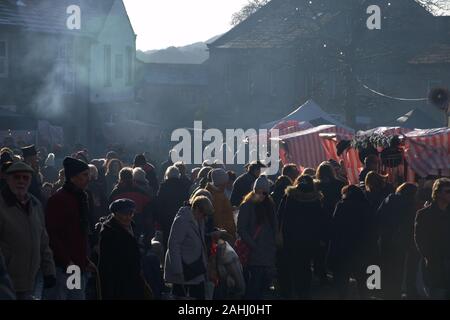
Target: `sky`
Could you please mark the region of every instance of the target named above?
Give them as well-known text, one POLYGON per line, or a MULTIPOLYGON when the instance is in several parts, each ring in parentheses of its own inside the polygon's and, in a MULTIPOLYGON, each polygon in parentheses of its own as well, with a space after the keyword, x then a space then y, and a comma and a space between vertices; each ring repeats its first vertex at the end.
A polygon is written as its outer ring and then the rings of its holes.
POLYGON ((217 35, 227 32, 231 27, 231 19, 233 14, 241 9, 247 2, 247 0, 124 0, 125 5, 135 32, 137 35, 137 49, 144 50, 161 49, 173 46, 182 46, 193 43, 207 40, 217 35))

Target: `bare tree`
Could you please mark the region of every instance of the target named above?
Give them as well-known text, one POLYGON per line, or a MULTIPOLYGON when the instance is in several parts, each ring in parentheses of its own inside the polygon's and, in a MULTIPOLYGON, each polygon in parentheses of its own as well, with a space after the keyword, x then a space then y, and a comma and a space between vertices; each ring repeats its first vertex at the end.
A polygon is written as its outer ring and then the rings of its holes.
POLYGON ((416 1, 429 11, 435 15, 438 16, 448 15, 450 11, 450 0, 416 0, 416 1))
POLYGON ((266 5, 271 0, 248 0, 248 3, 239 11, 233 14, 231 24, 234 26, 242 22, 257 11, 262 7, 266 5))

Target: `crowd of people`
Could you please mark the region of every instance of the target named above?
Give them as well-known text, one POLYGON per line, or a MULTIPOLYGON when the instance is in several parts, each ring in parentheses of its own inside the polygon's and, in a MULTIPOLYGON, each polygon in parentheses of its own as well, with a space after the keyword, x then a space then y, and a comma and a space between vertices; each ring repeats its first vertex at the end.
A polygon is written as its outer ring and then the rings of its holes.
POLYGON ((334 160, 325 161, 316 168, 302 168, 295 164, 285 164, 278 176, 264 176, 265 163, 258 161, 248 163, 240 176, 221 163, 208 161, 189 171, 183 162, 172 163, 171 157, 159 166, 149 163, 144 155, 136 155, 133 162, 128 164, 113 151, 107 153, 104 159, 90 159, 88 150, 81 150, 65 158, 60 169, 56 164, 55 155, 51 153, 40 159, 34 146, 28 146, 18 155, 8 148, 1 149, 0 210, 0 299, 89 300, 204 299, 317 299, 315 285, 326 291, 328 298, 343 299, 450 299, 450 179, 438 178, 424 185, 409 183, 393 186, 381 172, 377 157, 369 156, 361 173, 359 186, 349 184, 344 167, 334 160), (369 266, 378 266, 381 271, 381 287, 374 290, 367 286, 369 266), (68 286, 77 267, 79 271, 79 286, 68 286))

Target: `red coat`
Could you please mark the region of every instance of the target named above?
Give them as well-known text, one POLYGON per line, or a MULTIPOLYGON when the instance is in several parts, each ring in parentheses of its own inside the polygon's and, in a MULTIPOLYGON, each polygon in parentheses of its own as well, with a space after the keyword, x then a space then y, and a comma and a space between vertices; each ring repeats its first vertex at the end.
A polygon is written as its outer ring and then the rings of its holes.
POLYGON ((88 244, 88 235, 81 229, 79 204, 75 195, 70 193, 62 188, 48 200, 46 212, 46 220, 48 233, 50 241, 50 246, 53 251, 56 266, 66 268, 72 262, 83 270, 87 266, 88 244))

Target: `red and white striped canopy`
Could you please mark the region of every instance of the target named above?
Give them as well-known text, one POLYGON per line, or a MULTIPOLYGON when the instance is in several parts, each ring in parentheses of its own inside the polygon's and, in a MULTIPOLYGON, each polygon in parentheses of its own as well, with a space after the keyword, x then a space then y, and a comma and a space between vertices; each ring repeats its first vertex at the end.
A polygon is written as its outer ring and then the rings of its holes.
POLYGON ((421 177, 425 177, 430 175, 435 176, 450 176, 450 128, 440 128, 438 129, 415 130, 406 134, 405 151, 405 156, 412 170, 421 177))
POLYGON ((323 145, 320 136, 323 133, 331 133, 351 139, 353 133, 345 129, 332 125, 323 125, 309 129, 280 136, 280 140, 284 142, 286 152, 281 154, 281 156, 283 163, 295 163, 301 168, 305 168, 309 167, 313 168, 317 168, 320 163, 329 159, 327 151, 323 145))

